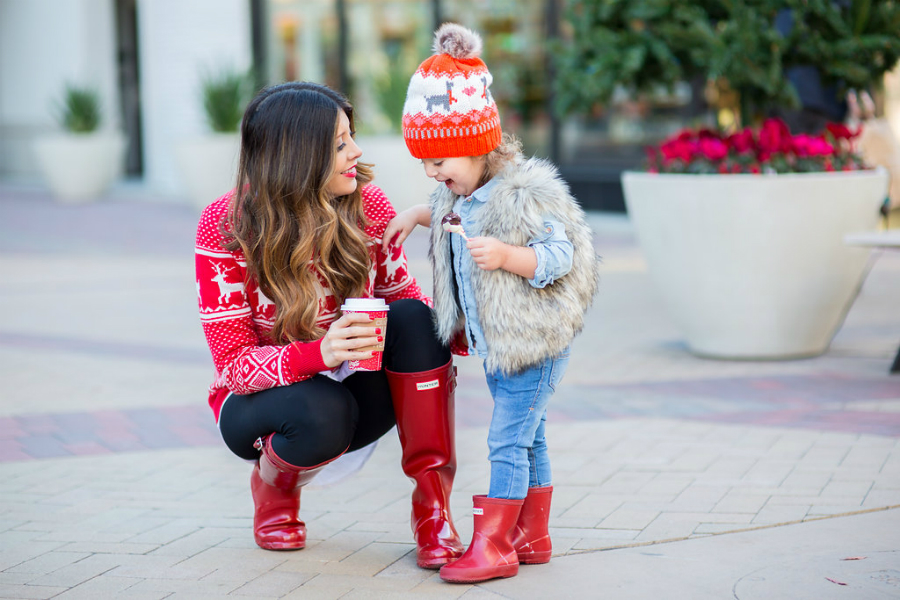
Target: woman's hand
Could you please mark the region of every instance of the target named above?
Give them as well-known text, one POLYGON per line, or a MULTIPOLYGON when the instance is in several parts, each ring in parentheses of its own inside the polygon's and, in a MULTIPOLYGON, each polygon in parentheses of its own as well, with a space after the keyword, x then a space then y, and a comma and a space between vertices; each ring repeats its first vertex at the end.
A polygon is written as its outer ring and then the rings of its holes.
POLYGON ((382 238, 382 250, 387 252, 389 245, 400 246, 414 229, 418 225, 426 227, 430 226, 430 207, 426 204, 421 204, 412 207, 397 214, 387 225, 382 238))
POLYGON ((377 344, 383 340, 384 333, 380 328, 376 328, 368 314, 362 313, 347 313, 332 323, 322 340, 320 345, 323 361, 328 368, 333 368, 348 360, 365 360, 373 356, 373 352, 369 350, 360 350, 377 344))

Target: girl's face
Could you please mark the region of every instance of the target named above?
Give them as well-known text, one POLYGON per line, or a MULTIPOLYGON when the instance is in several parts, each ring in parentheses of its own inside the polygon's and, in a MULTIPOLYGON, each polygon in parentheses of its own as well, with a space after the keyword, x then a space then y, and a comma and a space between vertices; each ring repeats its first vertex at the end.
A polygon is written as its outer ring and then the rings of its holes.
POLYGON ((352 137, 349 119, 344 111, 339 111, 337 134, 334 142, 336 155, 334 163, 334 172, 326 185, 329 192, 333 197, 345 196, 354 192, 357 188, 356 171, 357 162, 362 153, 352 137))
POLYGON ((426 175, 444 184, 454 193, 458 195, 469 196, 478 188, 485 168, 485 163, 483 157, 453 157, 455 158, 427 159, 422 160, 426 175))

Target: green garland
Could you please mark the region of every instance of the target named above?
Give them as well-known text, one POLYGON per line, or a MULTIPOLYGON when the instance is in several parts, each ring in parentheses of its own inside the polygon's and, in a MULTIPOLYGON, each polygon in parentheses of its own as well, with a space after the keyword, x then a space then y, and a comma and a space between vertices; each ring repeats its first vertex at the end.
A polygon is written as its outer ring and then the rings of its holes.
POLYGON ((722 81, 739 94, 744 124, 757 121, 776 108, 798 108, 798 94, 785 75, 792 66, 814 66, 825 84, 835 84, 841 97, 849 89, 868 89, 879 84, 884 73, 892 69, 900 58, 900 1, 891 0, 567 0, 563 38, 555 45, 557 110, 560 114, 587 113, 608 102, 619 88, 633 95, 659 93, 682 81, 722 81), (792 10, 794 26, 785 36, 775 28, 775 16, 783 9, 792 10))

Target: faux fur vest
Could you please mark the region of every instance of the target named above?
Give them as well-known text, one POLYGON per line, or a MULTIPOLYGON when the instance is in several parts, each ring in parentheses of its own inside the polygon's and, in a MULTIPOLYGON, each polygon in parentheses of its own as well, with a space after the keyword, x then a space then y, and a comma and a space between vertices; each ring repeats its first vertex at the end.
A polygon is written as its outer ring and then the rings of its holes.
MULTIPOLYGON (((569 273, 543 288, 533 288, 525 278, 500 269, 485 271, 473 266, 472 287, 489 353, 485 361, 488 371, 509 374, 521 371, 561 352, 583 328, 584 314, 591 304, 599 282, 599 263, 592 244, 592 232, 586 223, 584 213, 551 163, 533 157, 511 166, 496 176, 498 180, 480 213, 481 231, 471 233, 496 238, 511 245, 524 246, 544 230, 543 218, 548 215, 563 224, 567 236, 574 246, 573 266, 569 273)), ((457 301, 448 234, 441 227, 441 219, 451 211, 458 197, 443 185, 431 194, 431 246, 429 252, 434 275, 434 297, 436 328, 441 341, 448 343, 464 328, 464 315, 457 301)))

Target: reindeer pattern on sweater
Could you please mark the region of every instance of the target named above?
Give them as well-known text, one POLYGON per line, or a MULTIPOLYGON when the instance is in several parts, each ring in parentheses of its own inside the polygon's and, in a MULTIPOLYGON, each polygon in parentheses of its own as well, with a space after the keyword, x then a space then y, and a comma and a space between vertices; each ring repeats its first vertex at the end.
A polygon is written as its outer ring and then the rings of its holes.
MULTIPOLYGON (((196 281, 201 323, 215 364, 216 377, 209 389, 209 403, 217 420, 223 402, 229 391, 244 395, 304 380, 329 369, 322 360, 319 340, 308 342, 279 343, 270 336, 276 313, 275 304, 263 294, 255 280, 248 278, 246 260, 240 251, 231 252, 224 248, 224 240, 219 225, 227 213, 234 194, 229 193, 209 205, 203 212, 198 227, 195 247, 196 281)), ((406 257, 401 247, 391 246, 386 254, 381 248, 381 240, 387 224, 397 213, 379 187, 369 184, 361 189, 367 224, 364 231, 372 239, 369 248, 371 263, 366 295, 384 298, 388 303, 405 298, 418 299, 431 306, 431 299, 426 296, 410 273, 406 257)), ((326 330, 340 315, 340 299, 335 298, 324 279, 320 278, 318 325, 326 330)))

